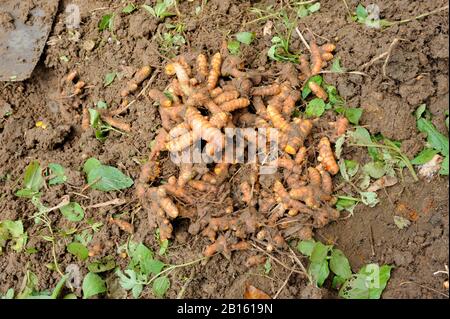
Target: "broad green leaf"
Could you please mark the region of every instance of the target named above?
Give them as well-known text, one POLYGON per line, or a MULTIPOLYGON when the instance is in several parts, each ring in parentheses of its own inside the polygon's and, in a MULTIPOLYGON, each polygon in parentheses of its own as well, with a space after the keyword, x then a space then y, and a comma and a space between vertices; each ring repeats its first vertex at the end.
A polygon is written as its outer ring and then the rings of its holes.
POLYGON ((367 129, 366 129, 362 127, 357 127, 354 132, 352 132, 351 131, 350 136, 355 143, 358 144, 363 144, 367 145, 368 144, 372 144, 372 140, 371 139, 370 134, 367 129))
POLYGON ((111 30, 113 25, 113 21, 114 15, 112 14, 107 14, 103 16, 102 17, 98 25, 99 31, 103 31, 107 29, 111 30))
POLYGON ((330 267, 331 271, 338 276, 344 279, 349 279, 352 275, 352 273, 350 265, 348 260, 342 251, 338 249, 332 249, 330 263, 330 267))
POLYGON ((312 240, 304 240, 299 242, 297 247, 298 251, 307 256, 310 257, 313 251, 316 244, 316 242, 315 241, 311 239, 312 240))
POLYGON ((86 260, 87 259, 89 255, 89 251, 88 250, 83 244, 76 242, 71 242, 67 247, 67 251, 75 256, 82 261, 86 260))
POLYGON ((73 222, 77 222, 81 221, 84 217, 84 211, 83 209, 78 203, 74 202, 70 202, 70 203, 60 208, 61 213, 65 216, 66 219, 73 222))
POLYGON ((366 276, 366 279, 369 290, 369 299, 379 299, 386 286, 388 281, 390 278, 390 272, 393 267, 388 265, 384 265, 380 267, 376 264, 370 264, 363 267, 358 273, 366 276))
POLYGON ((116 273, 119 278, 119 282, 122 288, 129 290, 133 289, 134 286, 139 285, 143 286, 142 285, 137 279, 137 275, 135 271, 130 269, 128 269, 124 270, 125 274, 120 271, 120 269, 117 269, 116 273))
POLYGON ((305 112, 305 114, 309 117, 319 117, 324 113, 325 109, 325 103, 322 99, 318 98, 314 98, 314 99, 310 101, 307 105, 305 112))
POLYGON ((165 294, 167 290, 168 290, 170 286, 170 282, 168 278, 169 277, 164 276, 156 278, 153 283, 152 290, 156 297, 162 298, 165 294))
POLYGON ((236 34, 236 37, 237 41, 238 41, 245 44, 250 45, 254 39, 255 35, 253 32, 240 32, 236 34))
POLYGON ((50 179, 48 183, 50 186, 55 185, 62 184, 67 181, 67 176, 65 175, 65 171, 63 167, 59 164, 55 163, 50 163, 48 166, 50 170, 52 175, 54 175, 54 177, 50 179))
POLYGON ((95 158, 89 158, 85 163, 83 167, 83 171, 87 174, 89 174, 92 170, 93 169, 101 166, 102 165, 100 161, 95 158))
POLYGON ((338 198, 337 202, 336 203, 336 209, 340 211, 345 210, 351 213, 352 213, 358 202, 355 200, 348 199, 344 198, 338 198))
POLYGON ((411 164, 416 165, 422 165, 430 161, 439 151, 431 148, 424 148, 412 161, 411 159, 411 164))
POLYGON ((15 194, 17 197, 30 198, 41 195, 40 194, 40 193, 30 189, 25 189, 27 188, 23 189, 17 190, 15 194))
POLYGON ((64 275, 59 281, 53 291, 50 297, 52 299, 57 299, 59 296, 66 282, 68 275, 64 275))
POLYGON ((321 6, 320 2, 317 2, 308 6, 308 11, 311 13, 317 12, 320 8, 321 6))
POLYGON ((354 176, 355 176, 359 169, 359 164, 357 161, 353 160, 344 160, 345 162, 345 166, 348 174, 350 178, 354 176))
POLYGON ((88 175, 87 180, 93 190, 94 189, 104 191, 112 191, 124 189, 131 187, 133 184, 133 180, 127 176, 122 173, 121 171, 114 167, 103 165, 93 169, 88 175))
POLYGON ((145 5, 142 5, 142 9, 143 7, 147 12, 151 14, 152 16, 157 17, 156 14, 155 10, 151 6, 147 5, 143 4, 145 5))
POLYGON ((136 10, 136 8, 134 4, 131 3, 129 4, 122 9, 122 13, 126 13, 127 14, 131 13, 136 10))
POLYGON ((309 87, 309 82, 312 81, 320 85, 321 85, 323 80, 321 75, 316 75, 311 77, 310 77, 305 84, 302 91, 302 98, 305 99, 311 93, 311 89, 309 87))
POLYGON ((270 261, 270 258, 268 258, 265 263, 264 266, 264 270, 265 274, 269 274, 272 268, 272 265, 270 261))
POLYGON ((227 43, 227 47, 230 53, 230 54, 234 55, 238 55, 240 51, 240 44, 239 42, 235 40, 232 40, 227 43))
POLYGON ((145 274, 149 274, 151 273, 155 275, 159 274, 164 267, 165 265, 164 263, 158 260, 154 259, 146 259, 141 262, 141 271, 145 274))
POLYGON ((366 280, 367 277, 365 275, 357 274, 351 277, 350 279, 343 283, 339 291, 338 295, 343 298, 348 299, 369 299, 369 291, 368 286, 366 280))
POLYGON ((355 125, 359 125, 359 121, 363 113, 363 109, 361 108, 346 108, 344 113, 345 117, 349 120, 349 122, 355 125))
POLYGON ((123 174, 121 171, 114 167, 100 164, 98 160, 91 158, 84 165, 84 171, 87 172, 87 181, 93 190, 94 189, 104 191, 111 191, 125 189, 131 187, 133 184, 133 180, 129 177, 123 174))
POLYGON ((432 123, 424 118, 420 118, 417 122, 417 126, 420 131, 427 134, 427 140, 431 147, 432 147, 440 152, 445 156, 449 156, 449 142, 448 138, 438 131, 432 123))
POLYGON ((326 260, 328 253, 332 247, 332 246, 322 244, 321 242, 316 242, 313 249, 311 253, 310 259, 312 263, 321 263, 326 260))
POLYGON ((134 267, 138 267, 136 266, 142 267, 142 263, 143 264, 148 260, 152 260, 153 258, 153 252, 142 243, 140 243, 133 247, 129 248, 131 260, 131 266, 134 267))
POLYGON ((14 290, 13 288, 9 288, 4 296, 3 295, 0 299, 9 300, 14 299, 14 290))
POLYGON ((383 162, 378 162, 370 162, 366 164, 363 166, 363 170, 373 178, 377 179, 380 178, 386 174, 385 165, 383 162))
POLYGON ((26 189, 29 189, 33 191, 38 192, 40 189, 44 184, 44 180, 41 174, 41 169, 38 161, 32 161, 27 167, 25 171, 24 178, 24 185, 26 189))
POLYGON ((332 288, 334 289, 338 289, 345 283, 347 279, 342 278, 338 276, 334 276, 332 282, 332 288))
POLYGON ((328 277, 330 272, 329 269, 327 260, 323 260, 322 262, 311 262, 308 269, 309 274, 311 275, 313 280, 317 285, 320 288, 328 277))
POLYGON ((368 17, 368 13, 364 6, 360 4, 359 3, 356 9, 356 15, 360 22, 364 22, 367 17, 368 17))
POLYGON ((38 283, 38 279, 37 275, 33 272, 29 270, 27 270, 25 276, 24 281, 22 285, 21 291, 17 294, 16 299, 25 299, 31 296, 37 289, 38 283))
POLYGON ((375 206, 379 203, 379 199, 378 198, 377 193, 373 192, 360 192, 361 197, 361 201, 366 205, 370 207, 374 207, 375 206))
POLYGON ((28 237, 27 233, 24 230, 23 224, 21 220, 14 221, 10 220, 4 220, 0 222, 0 256, 2 253, 2 249, 6 244, 8 240, 11 240, 11 247, 14 251, 19 252, 25 247, 28 237))
POLYGON ((99 294, 106 292, 106 285, 103 279, 98 275, 94 273, 90 272, 85 276, 85 277, 82 284, 83 298, 86 299, 99 294))
POLYGON ((114 260, 110 258, 107 258, 102 260, 90 263, 88 266, 88 270, 93 273, 100 273, 108 271, 114 269, 116 265, 114 260))
POLYGON ((113 82, 116 77, 117 73, 115 72, 110 72, 105 75, 104 82, 104 87, 108 86, 113 82))
POLYGON ((104 101, 98 101, 96 105, 99 109, 107 109, 108 106, 106 102, 104 101))

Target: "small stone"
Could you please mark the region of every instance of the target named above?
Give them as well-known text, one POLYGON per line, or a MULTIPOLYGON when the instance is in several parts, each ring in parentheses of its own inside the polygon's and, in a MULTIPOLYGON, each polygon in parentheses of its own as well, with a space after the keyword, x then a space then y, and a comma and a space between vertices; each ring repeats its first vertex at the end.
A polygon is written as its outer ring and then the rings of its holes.
POLYGON ((96 44, 95 41, 91 40, 87 40, 85 41, 84 41, 83 45, 83 49, 85 49, 87 51, 92 51, 95 47, 96 44))

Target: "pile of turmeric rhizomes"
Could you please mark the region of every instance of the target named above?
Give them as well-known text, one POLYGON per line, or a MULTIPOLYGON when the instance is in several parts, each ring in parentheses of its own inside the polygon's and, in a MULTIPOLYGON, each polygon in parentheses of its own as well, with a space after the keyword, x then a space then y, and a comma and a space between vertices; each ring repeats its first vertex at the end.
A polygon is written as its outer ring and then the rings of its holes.
MULTIPOLYGON (((137 185, 137 194, 147 212, 152 227, 158 227, 161 241, 173 237, 173 220, 179 218, 189 218, 189 233, 205 235, 212 242, 204 249, 204 255, 210 256, 218 252, 229 255, 231 251, 250 248, 249 238, 266 245, 267 251, 282 247, 288 238, 310 239, 314 228, 320 228, 339 217, 339 212, 333 208, 334 202, 332 176, 340 170, 329 142, 346 132, 348 122, 344 117, 330 123, 328 130, 314 133, 315 120, 293 116, 296 106, 301 104, 300 83, 306 84, 317 97, 327 101, 327 94, 319 84, 306 80, 319 73, 328 60, 333 58, 334 45, 326 44, 320 47, 313 42, 311 46, 311 59, 302 54, 299 66, 300 72, 291 81, 283 79, 268 84, 264 74, 254 70, 244 70, 242 61, 236 56, 228 55, 226 50, 213 55, 209 63, 205 54, 179 56, 165 67, 166 75, 174 76, 169 86, 163 91, 151 89, 148 96, 159 104, 162 126, 154 142, 148 161, 143 166, 137 185), (215 159, 214 154, 223 149, 225 139, 224 128, 275 128, 278 133, 279 156, 271 162, 279 168, 272 174, 260 174, 261 163, 229 163, 221 161, 212 164, 186 163, 179 164, 179 175, 170 177, 164 184, 157 180, 160 173, 160 153, 167 150, 172 154, 185 150, 198 141, 202 141, 203 152, 215 159), (150 187, 150 183, 161 185, 150 187)), ((259 149, 267 145, 257 145, 259 149)))

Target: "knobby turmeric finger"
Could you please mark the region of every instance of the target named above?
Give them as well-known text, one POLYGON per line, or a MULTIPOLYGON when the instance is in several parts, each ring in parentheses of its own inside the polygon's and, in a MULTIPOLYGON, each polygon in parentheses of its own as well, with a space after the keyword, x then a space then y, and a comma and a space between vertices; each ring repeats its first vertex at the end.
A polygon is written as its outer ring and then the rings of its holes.
POLYGON ((207 80, 207 88, 209 91, 213 90, 216 86, 221 73, 221 70, 222 58, 220 53, 217 53, 212 57, 211 62, 210 71, 207 80))
POLYGON ((321 71, 322 67, 322 62, 323 62, 320 50, 316 43, 314 41, 310 44, 311 52, 311 65, 312 63, 311 70, 311 76, 318 74, 321 71))
POLYGON ((172 105, 172 101, 162 92, 156 89, 151 89, 148 94, 150 98, 156 101, 163 107, 171 107, 172 105))
POLYGON ((329 172, 333 175, 337 174, 339 170, 339 166, 336 162, 333 151, 332 151, 329 139, 327 137, 323 137, 320 141, 318 145, 319 152, 318 161, 321 162, 325 170, 329 172))
POLYGON ((218 106, 224 111, 229 112, 235 111, 235 110, 247 107, 250 103, 250 101, 246 98, 239 98, 224 103, 218 106))
POLYGON ((319 98, 325 101, 328 99, 328 96, 324 89, 318 84, 316 82, 312 81, 311 80, 308 84, 309 87, 314 94, 319 98))
POLYGON ((273 84, 271 85, 258 87, 254 87, 251 91, 251 94, 254 96, 271 96, 279 94, 281 92, 281 88, 279 84, 273 84))

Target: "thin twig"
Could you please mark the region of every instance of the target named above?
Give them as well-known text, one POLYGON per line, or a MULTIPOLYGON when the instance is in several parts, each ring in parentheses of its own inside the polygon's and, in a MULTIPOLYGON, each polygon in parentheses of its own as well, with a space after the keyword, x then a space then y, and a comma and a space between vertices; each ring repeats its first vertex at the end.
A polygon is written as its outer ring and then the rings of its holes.
POLYGON ((287 284, 290 278, 294 271, 295 270, 291 270, 291 271, 282 285, 277 292, 273 297, 273 299, 277 299, 277 298, 281 292, 287 284))
POLYGON ((258 246, 252 243, 250 244, 257 249, 262 252, 274 261, 286 269, 302 275, 307 277, 307 274, 304 272, 296 270, 286 265, 278 259, 265 251, 265 250, 258 246))
POLYGON ((291 251, 292 256, 294 259, 299 265, 301 269, 307 277, 310 282, 311 283, 312 283, 312 279, 310 275, 308 273, 306 269, 303 264, 292 249, 293 248, 289 247, 290 253, 291 251))
POLYGON ((364 76, 368 76, 369 75, 365 73, 360 71, 342 71, 336 72, 338 71, 325 70, 323 70, 318 73, 320 74, 351 74, 364 76))
POLYGON ((311 51, 311 49, 309 45, 298 28, 297 26, 295 29, 295 30, 298 35, 305 46, 307 48, 310 53, 311 51))
POLYGON ((124 199, 117 198, 115 199, 101 203, 96 204, 85 207, 86 208, 99 208, 112 205, 122 205, 126 203, 127 201, 124 199))

